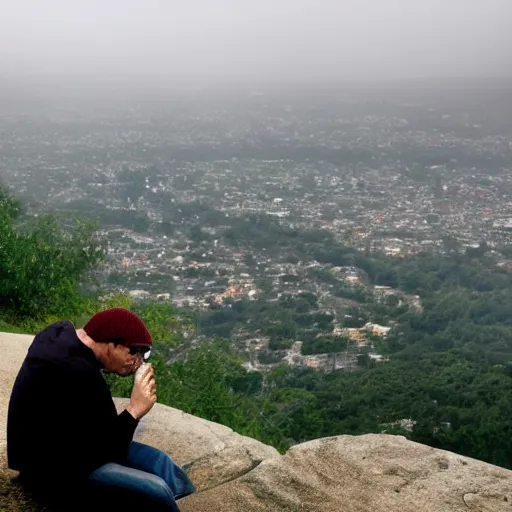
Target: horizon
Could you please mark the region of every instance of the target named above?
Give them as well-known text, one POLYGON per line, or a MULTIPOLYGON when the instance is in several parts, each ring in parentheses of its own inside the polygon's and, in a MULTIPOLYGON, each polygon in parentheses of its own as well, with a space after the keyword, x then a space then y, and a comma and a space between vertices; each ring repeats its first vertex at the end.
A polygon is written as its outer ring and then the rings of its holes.
POLYGON ((366 0, 282 0, 278 2, 226 0, 220 1, 193 0, 187 4, 172 4, 154 0, 114 0, 106 4, 91 0, 77 0, 71 4, 60 0, 19 0, 15 2, 7 0, 0 21, 0 74, 21 81, 35 77, 44 77, 48 80, 83 81, 84 86, 106 80, 120 82, 128 80, 149 86, 155 80, 192 83, 257 82, 360 82, 388 80, 498 76, 505 73, 512 77, 508 63, 512 45, 507 23, 512 16, 512 3, 507 0, 473 0, 470 6, 466 0, 388 0, 384 1, 366 0))

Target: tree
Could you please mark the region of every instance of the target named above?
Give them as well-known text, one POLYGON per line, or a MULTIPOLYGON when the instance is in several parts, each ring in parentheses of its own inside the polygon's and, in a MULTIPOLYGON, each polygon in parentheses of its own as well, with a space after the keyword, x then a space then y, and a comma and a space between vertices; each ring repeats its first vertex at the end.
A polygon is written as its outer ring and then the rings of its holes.
POLYGON ((12 196, 7 188, 0 183, 0 211, 2 211, 6 214, 9 219, 14 220, 21 214, 22 210, 22 206, 20 201, 12 196))

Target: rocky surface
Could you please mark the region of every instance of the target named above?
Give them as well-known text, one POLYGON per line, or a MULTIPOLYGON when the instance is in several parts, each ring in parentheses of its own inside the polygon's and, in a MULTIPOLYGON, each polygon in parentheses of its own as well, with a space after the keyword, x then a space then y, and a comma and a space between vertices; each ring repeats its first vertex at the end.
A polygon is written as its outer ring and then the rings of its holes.
MULTIPOLYGON (((182 512, 220 511, 227 512, 287 511, 358 512, 512 512, 512 472, 475 460, 408 441, 404 437, 386 435, 340 436, 315 440, 295 446, 282 456, 273 448, 254 440, 237 434, 227 427, 195 417, 173 408, 157 405, 141 422, 136 433, 136 439, 166 451, 178 464, 186 464, 191 477, 198 488, 198 493, 179 501, 182 512)), ((8 483, 13 474, 5 469, 5 429, 8 400, 14 379, 31 341, 31 337, 0 333, 0 469, 0 479, 8 483)), ((0 490, 0 510, 24 510, 24 505, 13 504, 13 493, 4 485, 0 490)), ((126 402, 116 398, 116 404, 121 410, 126 402)))
MULTIPOLYGON (((237 434, 227 427, 185 413, 180 410, 157 404, 140 423, 135 434, 135 439, 160 449, 169 454, 175 462, 181 465, 186 464, 187 471, 199 491, 208 489, 234 479, 249 472, 264 460, 280 456, 276 449, 253 439, 237 434)), ((123 410, 127 400, 116 399, 117 410, 123 410)))
POLYGON ((6 427, 7 411, 10 394, 14 381, 32 340, 31 336, 20 335, 7 333, 0 333, 0 430, 0 451, 6 441, 6 427))
POLYGON ((182 511, 189 512, 198 510, 223 511, 282 511, 363 512, 443 512, 453 511, 504 512, 512 509, 512 472, 477 461, 408 441, 404 437, 381 435, 343 436, 320 439, 292 447, 285 456, 264 461, 251 472, 231 482, 190 497, 183 501, 182 511))

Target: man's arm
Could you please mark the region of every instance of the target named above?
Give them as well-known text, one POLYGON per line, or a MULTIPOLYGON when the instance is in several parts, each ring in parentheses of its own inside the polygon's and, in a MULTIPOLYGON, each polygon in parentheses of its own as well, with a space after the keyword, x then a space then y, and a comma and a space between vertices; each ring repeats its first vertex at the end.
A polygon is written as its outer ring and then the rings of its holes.
POLYGON ((156 385, 154 379, 154 373, 151 365, 145 365, 140 374, 136 376, 132 390, 130 401, 125 411, 119 414, 115 430, 118 434, 116 442, 114 445, 115 453, 113 454, 114 460, 123 461, 126 457, 130 443, 133 438, 134 432, 139 420, 148 413, 156 402, 156 385))
POLYGON ((118 414, 112 434, 112 440, 110 452, 112 460, 115 461, 121 462, 125 460, 128 454, 129 447, 134 435, 134 433, 139 421, 127 409, 118 414))

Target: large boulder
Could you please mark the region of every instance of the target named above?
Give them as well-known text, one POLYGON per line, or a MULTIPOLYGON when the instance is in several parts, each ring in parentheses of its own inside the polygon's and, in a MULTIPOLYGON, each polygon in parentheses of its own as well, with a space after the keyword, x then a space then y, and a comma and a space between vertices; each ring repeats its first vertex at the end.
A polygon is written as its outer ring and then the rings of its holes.
MULTIPOLYGON (((319 511, 354 512, 501 512, 512 511, 512 472, 475 460, 408 441, 403 437, 383 435, 343 436, 315 440, 295 446, 282 456, 273 448, 254 440, 237 434, 227 427, 192 416, 176 409, 157 404, 151 412, 140 422, 135 438, 165 451, 179 464, 185 464, 199 492, 180 501, 180 508, 185 512, 319 511)), ((18 512, 32 510, 30 502, 10 480, 16 475, 5 468, 5 426, 8 400, 14 379, 33 337, 0 333, 0 475, 0 511, 18 512)), ((115 399, 120 410, 127 404, 124 399, 115 399)))
POLYGON ((478 461, 411 442, 400 436, 370 434, 362 436, 340 436, 315 440, 292 447, 284 456, 263 461, 257 468, 236 480, 187 498, 180 503, 183 512, 201 511, 246 512, 266 511, 371 512, 501 512, 512 511, 512 472, 478 461))

